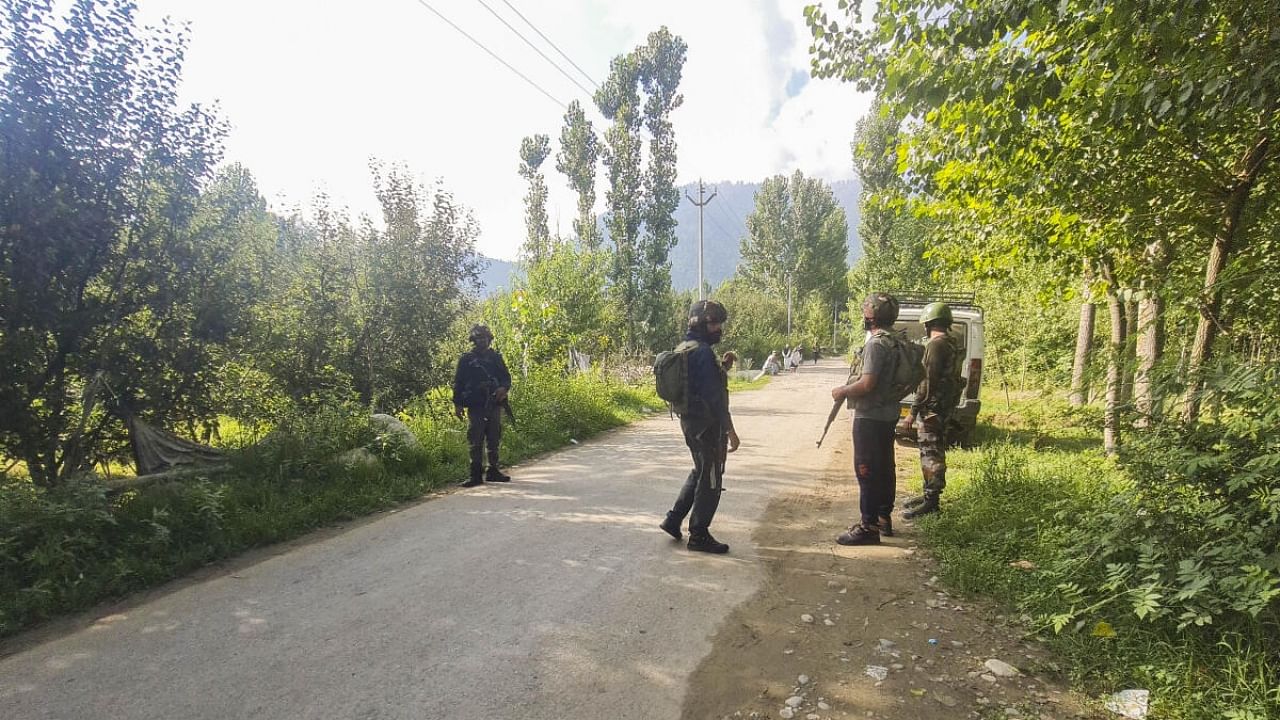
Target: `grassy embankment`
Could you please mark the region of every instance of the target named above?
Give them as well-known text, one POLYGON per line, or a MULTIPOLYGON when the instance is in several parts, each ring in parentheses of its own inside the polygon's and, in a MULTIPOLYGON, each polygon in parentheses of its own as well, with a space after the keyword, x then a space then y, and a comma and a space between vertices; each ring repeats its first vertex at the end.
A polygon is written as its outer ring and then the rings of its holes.
MULTIPOLYGON (((363 516, 415 498, 466 476, 468 459, 464 423, 446 415, 434 417, 423 402, 404 417, 422 446, 412 449, 376 433, 361 412, 332 411, 282 422, 265 441, 232 454, 228 469, 199 473, 110 494, 101 482, 79 482, 51 491, 38 490, 25 480, 0 477, 0 636, 11 635, 38 622, 164 582, 199 567, 253 548, 289 539, 334 522, 363 516), (341 462, 341 453, 359 446, 370 451, 365 462, 341 462)), ((517 462, 633 420, 664 407, 650 387, 635 388, 593 376, 566 377, 548 371, 518 383, 512 399, 518 422, 504 429, 503 462, 517 462)), ((735 388, 755 385, 735 382, 735 388)))
MULTIPOLYGON (((1003 393, 992 392, 985 399, 975 449, 950 451, 945 513, 920 523, 926 541, 942 564, 944 580, 956 589, 1000 601, 1057 650, 1074 684, 1099 697, 1127 687, 1151 690, 1152 718, 1251 720, 1280 717, 1280 634, 1275 596, 1250 597, 1246 612, 1239 593, 1269 593, 1265 584, 1233 583, 1209 570, 1207 557, 1237 567, 1223 557, 1244 551, 1254 528, 1242 526, 1231 502, 1247 502, 1216 486, 1202 487, 1176 479, 1189 461, 1175 454, 1191 444, 1174 436, 1113 459, 1102 454, 1100 408, 1075 409, 1045 396, 1007 402, 1003 393), (1153 466, 1168 480, 1168 487, 1148 479, 1153 466)), ((1258 575, 1244 566, 1242 576, 1258 575)))

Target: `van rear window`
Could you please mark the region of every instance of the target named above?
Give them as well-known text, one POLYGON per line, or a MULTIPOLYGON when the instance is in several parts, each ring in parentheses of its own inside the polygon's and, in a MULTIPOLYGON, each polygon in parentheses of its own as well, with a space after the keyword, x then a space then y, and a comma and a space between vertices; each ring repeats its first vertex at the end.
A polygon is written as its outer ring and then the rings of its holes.
MULTIPOLYGON (((895 326, 899 329, 905 329, 909 339, 915 342, 922 342, 926 334, 923 324, 915 321, 900 322, 895 326)), ((962 350, 967 350, 967 334, 968 324, 963 322, 955 322, 952 326, 950 333, 955 339, 962 350)))

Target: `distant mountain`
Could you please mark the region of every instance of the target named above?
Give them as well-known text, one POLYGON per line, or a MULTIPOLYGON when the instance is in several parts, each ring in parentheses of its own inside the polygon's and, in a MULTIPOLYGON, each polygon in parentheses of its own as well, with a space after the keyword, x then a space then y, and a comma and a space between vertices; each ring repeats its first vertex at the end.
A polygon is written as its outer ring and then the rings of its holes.
POLYGON ((488 297, 496 293, 500 290, 510 290, 513 278, 519 274, 519 268, 517 263, 499 259, 480 256, 481 260, 487 264, 480 274, 480 298, 488 297))
MULTIPOLYGON (((716 197, 704 208, 703 245, 704 278, 713 288, 733 275, 740 260, 740 243, 746 232, 746 219, 754 209, 754 198, 762 183, 723 182, 706 186, 716 190, 716 197)), ((698 209, 684 197, 697 197, 696 183, 680 187, 682 200, 676 212, 678 242, 670 253, 672 281, 675 290, 695 289, 697 281, 698 209)), ((851 264, 863 253, 858 237, 860 182, 854 179, 833 183, 831 187, 838 203, 845 209, 849 230, 847 261, 851 264)), ((519 272, 517 263, 485 257, 489 264, 481 276, 481 297, 487 297, 501 288, 510 288, 512 278, 519 272)), ((608 237, 602 216, 599 220, 603 234, 608 237)))
MULTIPOLYGON (((740 250, 741 241, 746 235, 746 220, 755 208, 754 198, 762 183, 723 182, 707 185, 707 195, 713 186, 717 195, 704 209, 703 236, 704 280, 714 287, 734 274, 741 257, 740 250)), ((680 187, 682 201, 676 213, 678 242, 671 252, 673 288, 679 290, 696 288, 697 282, 698 208, 685 198, 697 196, 697 184, 680 187)), ((861 246, 857 236, 861 186, 857 179, 835 182, 831 187, 838 203, 845 209, 849 228, 847 261, 851 263, 861 256, 861 246)))

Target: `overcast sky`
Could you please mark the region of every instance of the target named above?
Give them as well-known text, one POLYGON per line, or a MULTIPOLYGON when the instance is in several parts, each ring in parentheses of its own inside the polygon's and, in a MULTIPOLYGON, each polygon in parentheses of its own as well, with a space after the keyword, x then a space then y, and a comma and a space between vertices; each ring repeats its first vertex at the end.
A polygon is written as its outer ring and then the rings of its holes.
MULTIPOLYGON (((376 213, 368 168, 369 158, 404 163, 424 181, 438 180, 477 216, 482 232, 477 248, 487 256, 514 260, 523 237, 523 182, 516 173, 521 138, 538 132, 551 135, 555 151, 565 109, 494 60, 416 0, 366 0, 360 3, 328 0, 138 0, 145 22, 165 15, 190 24, 191 40, 184 71, 184 95, 189 102, 216 103, 231 126, 226 159, 247 165, 276 209, 307 202, 320 189, 356 213, 376 213)), ((644 42, 649 32, 665 24, 690 46, 681 87, 685 102, 673 115, 679 153, 679 182, 735 180, 752 181, 797 169, 832 181, 852 177, 849 147, 855 124, 870 103, 850 85, 809 79, 808 36, 801 13, 806 0, 506 0, 598 82, 605 80, 610 60, 644 42)), ((540 57, 484 8, 490 6, 588 87, 592 88, 500 0, 422 0, 490 48, 561 102, 582 101, 599 132, 604 123, 587 94, 540 57)), ((554 167, 554 156, 543 166, 551 189, 551 227, 569 235, 576 200, 554 167)))

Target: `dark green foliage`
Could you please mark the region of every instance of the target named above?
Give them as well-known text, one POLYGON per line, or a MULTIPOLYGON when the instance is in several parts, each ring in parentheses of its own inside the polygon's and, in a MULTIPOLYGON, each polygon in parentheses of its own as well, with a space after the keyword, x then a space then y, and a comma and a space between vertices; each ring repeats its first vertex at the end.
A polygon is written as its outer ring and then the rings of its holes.
POLYGON ((786 299, 789 292, 794 306, 798 307, 811 295, 815 295, 830 306, 842 302, 848 295, 845 281, 848 231, 847 217, 828 184, 816 178, 807 178, 798 169, 790 177, 778 175, 765 180, 755 198, 755 208, 747 220, 747 234, 742 241, 741 250, 743 262, 740 268, 742 278, 756 288, 773 292, 786 299))
POLYGON ((612 60, 610 76, 594 97, 599 111, 613 123, 605 131, 601 156, 609 175, 607 230, 613 249, 610 274, 612 297, 626 320, 626 344, 629 349, 657 348, 665 334, 663 326, 671 292, 669 254, 676 241, 674 213, 680 199, 674 184, 676 175, 676 144, 670 113, 684 102, 678 91, 687 50, 685 42, 664 27, 648 35, 646 44, 612 60), (642 170, 643 148, 641 129, 650 133, 648 161, 642 170))
POLYGON ((567 177, 572 188, 578 194, 578 214, 573 223, 574 231, 581 249, 591 251, 598 249, 601 239, 594 212, 596 163, 600 153, 599 140, 590 121, 586 119, 581 104, 575 100, 570 103, 565 115, 565 123, 560 138, 561 149, 557 155, 557 169, 567 177))
MULTIPOLYGON (((170 412, 193 397, 154 398, 138 390, 163 375, 192 376, 180 357, 204 355, 206 345, 225 342, 230 327, 208 310, 209 300, 202 288, 216 279, 205 274, 213 259, 192 221, 197 212, 197 194, 219 157, 224 126, 198 106, 182 107, 176 101, 186 37, 169 24, 145 32, 135 26, 136 7, 121 0, 82 0, 67 8, 65 17, 56 17, 48 3, 8 0, 0 6, 0 52, 5 58, 0 86, 0 366, 6 369, 0 392, 0 453, 23 460, 33 480, 49 485, 97 460, 83 438, 103 433, 107 418, 94 410, 96 395, 83 393, 92 375, 103 369, 139 411, 170 412)), ((197 380, 191 392, 200 395, 208 386, 197 380)))
POLYGON ((1273 437, 1280 408, 1273 391, 1277 369, 1254 368, 1222 374, 1209 382, 1220 419, 1193 429, 1172 423, 1137 437, 1116 462, 1103 457, 1097 442, 1097 409, 1069 410, 1044 399, 1018 403, 1015 413, 978 426, 979 436, 990 445, 977 454, 957 452, 948 457, 955 469, 947 496, 947 512, 922 526, 945 566, 945 578, 967 592, 986 594, 1011 602, 1032 618, 1065 656, 1075 679, 1097 693, 1138 686, 1151 689, 1159 718, 1273 718, 1280 710, 1280 694, 1273 680, 1280 665, 1280 510, 1280 451, 1273 437), (1009 566, 1018 561, 1032 562, 1031 570, 1009 566))
MULTIPOLYGON (((712 296, 726 307, 729 314, 729 321, 726 325, 722 344, 716 348, 721 352, 732 350, 745 361, 750 360, 752 368, 760 369, 770 352, 776 351, 780 353, 789 340, 785 337, 786 319, 786 305, 784 297, 759 290, 740 280, 730 280, 720 286, 712 296)), ((676 316, 683 319, 686 314, 688 306, 687 301, 676 316)))
POLYGON ((550 251, 550 234, 548 223, 546 203, 547 199, 547 186, 540 168, 550 153, 549 137, 543 133, 523 138, 520 150, 519 174, 530 184, 525 200, 526 239, 522 249, 522 256, 528 262, 535 265, 550 251))

